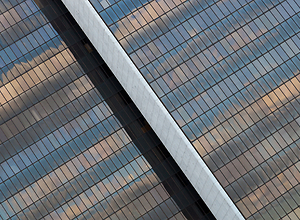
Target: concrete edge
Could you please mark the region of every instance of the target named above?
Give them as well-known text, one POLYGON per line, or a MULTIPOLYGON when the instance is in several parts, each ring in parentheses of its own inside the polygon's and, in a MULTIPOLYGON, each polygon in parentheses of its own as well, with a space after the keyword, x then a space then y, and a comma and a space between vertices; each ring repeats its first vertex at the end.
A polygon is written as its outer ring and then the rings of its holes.
POLYGON ((94 46, 121 84, 165 146, 184 173, 216 218, 229 220, 240 219, 245 219, 242 215, 198 154, 192 145, 166 109, 123 49, 88 0, 61 0, 68 9, 94 46))

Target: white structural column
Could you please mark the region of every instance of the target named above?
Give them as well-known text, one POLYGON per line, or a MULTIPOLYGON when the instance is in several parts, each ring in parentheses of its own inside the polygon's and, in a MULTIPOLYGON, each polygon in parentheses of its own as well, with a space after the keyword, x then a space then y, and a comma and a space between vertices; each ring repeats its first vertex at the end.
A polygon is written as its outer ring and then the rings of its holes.
POLYGON ((138 70, 122 48, 101 18, 90 3, 86 0, 62 0, 65 5, 78 23, 87 36, 121 84, 165 146, 191 183, 214 215, 218 219, 235 220, 244 219, 242 215, 208 168, 184 134, 138 70))

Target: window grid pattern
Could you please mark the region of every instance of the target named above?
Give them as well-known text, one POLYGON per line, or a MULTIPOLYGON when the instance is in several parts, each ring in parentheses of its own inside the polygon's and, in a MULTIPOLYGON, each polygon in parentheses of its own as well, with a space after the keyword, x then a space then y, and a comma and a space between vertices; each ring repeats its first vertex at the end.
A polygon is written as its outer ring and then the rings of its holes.
POLYGON ((237 0, 223 1, 211 0, 165 1, 161 0, 155 1, 109 1, 89 0, 131 59, 191 142, 229 195, 246 218, 253 219, 276 219, 300 217, 298 192, 294 195, 288 192, 299 184, 299 151, 300 77, 299 73, 300 59, 300 6, 297 0, 237 0), (277 187, 281 189, 273 191, 277 187))
POLYGON ((0 55, 1 59, 0 110, 0 219, 210 219, 214 218, 154 133, 100 57, 95 51, 74 20, 58 0, 47 0, 39 1, 28 0, 24 1, 2 1, 0 5, 1 13, 1 44, 0 55))
POLYGON ((24 1, 26 0, 3 0, 3 2, 2 0, 0 4, 1 4, 0 10, 1 9, 0 13, 4 13, 5 12, 13 7, 14 7, 23 2, 24 1))

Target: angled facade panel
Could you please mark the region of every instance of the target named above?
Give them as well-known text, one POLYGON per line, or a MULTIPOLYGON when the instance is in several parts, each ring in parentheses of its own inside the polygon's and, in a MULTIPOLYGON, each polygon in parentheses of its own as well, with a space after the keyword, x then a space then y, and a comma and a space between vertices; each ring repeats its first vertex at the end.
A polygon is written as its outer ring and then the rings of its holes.
POLYGON ((0 219, 229 219, 289 219, 293 220, 300 219, 300 95, 300 25, 300 3, 296 0, 0 0, 0 219))

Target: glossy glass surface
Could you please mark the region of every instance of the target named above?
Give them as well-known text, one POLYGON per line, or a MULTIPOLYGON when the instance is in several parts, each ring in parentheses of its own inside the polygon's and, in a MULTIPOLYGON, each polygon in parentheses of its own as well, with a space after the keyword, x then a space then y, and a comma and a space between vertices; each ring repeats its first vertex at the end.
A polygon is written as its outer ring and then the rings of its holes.
POLYGON ((215 219, 152 130, 91 44, 59 0, 42 0, 8 1, 0 1, 0 46, 0 65, 1 69, 0 94, 0 219, 155 219, 215 219))
POLYGON ((298 0, 178 0, 135 1, 131 0, 111 1, 89 0, 92 4, 165 106, 245 217, 249 219, 289 219, 300 218, 300 199, 296 189, 300 182, 299 155, 300 77, 299 73, 300 61, 300 5, 298 0))

